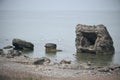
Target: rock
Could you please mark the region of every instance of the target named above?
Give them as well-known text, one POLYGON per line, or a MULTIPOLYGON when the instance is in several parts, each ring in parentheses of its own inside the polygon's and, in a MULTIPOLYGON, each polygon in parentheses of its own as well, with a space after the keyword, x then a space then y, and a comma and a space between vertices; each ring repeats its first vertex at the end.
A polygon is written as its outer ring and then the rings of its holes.
POLYGON ((108 67, 105 67, 97 69, 99 72, 110 72, 109 68, 108 67))
POLYGON ((35 65, 43 65, 45 60, 40 58, 40 59, 35 60, 33 63, 35 65))
POLYGON ((45 44, 45 47, 48 48, 52 49, 56 49, 57 45, 53 43, 49 43, 45 44))
POLYGON ((22 55, 22 52, 21 52, 17 50, 6 50, 1 52, 0 50, 1 54, 2 57, 11 58, 15 58, 13 57, 22 55))
POLYGON ((3 49, 0 49, 0 54, 2 58, 3 56, 4 58, 5 54, 3 49))
POLYGON ((25 41, 23 40, 17 39, 13 39, 12 43, 13 45, 14 47, 15 45, 15 49, 20 50, 33 50, 34 49, 34 45, 30 42, 25 41))
POLYGON ((83 53, 104 53, 111 54, 109 53, 113 54, 114 52, 113 41, 105 26, 101 24, 99 25, 94 25, 92 26, 79 24, 76 26, 76 48, 78 53, 82 52, 83 53))
POLYGON ((6 46, 2 49, 9 49, 14 47, 9 45, 7 46, 6 46))
POLYGON ((45 48, 46 53, 56 53, 57 49, 56 51, 57 45, 53 43, 46 43, 45 46, 46 50, 45 48))
POLYGON ((35 60, 33 62, 34 65, 42 65, 46 63, 50 63, 51 62, 49 58, 43 57, 42 58, 38 58, 35 60))
POLYGON ((120 69, 120 66, 118 65, 113 65, 108 68, 113 71, 113 70, 118 69, 120 69))
POLYGON ((120 70, 120 66, 118 65, 111 65, 109 66, 97 67, 96 68, 97 71, 102 72, 108 72, 113 73, 117 71, 118 73, 120 70))
POLYGON ((26 55, 22 55, 24 56, 23 57, 28 58, 30 57, 26 55))
POLYGON ((3 53, 3 49, 0 49, 0 55, 4 54, 3 53))
POLYGON ((16 50, 8 50, 8 53, 6 55, 7 58, 12 58, 16 56, 20 56, 22 53, 20 51, 16 50))
POLYGON ((19 56, 23 53, 22 52, 17 50, 13 50, 12 56, 19 56))
POLYGON ((3 49, 0 49, 0 52, 3 52, 3 49))
POLYGON ((71 61, 69 60, 61 60, 60 64, 71 64, 71 61))

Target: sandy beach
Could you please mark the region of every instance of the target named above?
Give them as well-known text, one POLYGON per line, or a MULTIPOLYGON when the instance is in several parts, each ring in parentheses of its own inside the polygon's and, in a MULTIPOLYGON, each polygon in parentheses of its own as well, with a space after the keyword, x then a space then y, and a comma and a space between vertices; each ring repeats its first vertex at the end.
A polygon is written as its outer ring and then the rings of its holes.
POLYGON ((72 64, 53 64, 39 65, 27 64, 23 63, 19 63, 14 60, 17 60, 12 58, 10 59, 4 57, 0 57, 0 80, 120 80, 120 69, 115 70, 117 71, 109 72, 106 71, 100 72, 94 69, 93 70, 85 68, 86 69, 78 69, 74 67, 76 66, 73 66, 72 68, 72 64), (70 65, 71 67, 69 67, 70 65))

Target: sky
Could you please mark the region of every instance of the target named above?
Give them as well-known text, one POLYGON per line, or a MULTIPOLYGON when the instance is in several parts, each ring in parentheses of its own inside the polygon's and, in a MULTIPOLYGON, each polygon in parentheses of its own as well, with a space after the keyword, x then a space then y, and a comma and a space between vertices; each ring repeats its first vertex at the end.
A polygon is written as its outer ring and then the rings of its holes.
POLYGON ((120 10, 120 0, 0 0, 0 10, 120 10))

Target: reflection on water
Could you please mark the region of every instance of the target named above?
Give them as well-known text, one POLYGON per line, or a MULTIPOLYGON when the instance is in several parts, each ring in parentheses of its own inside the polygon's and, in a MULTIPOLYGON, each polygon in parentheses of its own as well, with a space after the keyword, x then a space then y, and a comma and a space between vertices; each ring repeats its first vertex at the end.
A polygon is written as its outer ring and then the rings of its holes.
POLYGON ((55 58, 56 57, 56 53, 45 53, 46 57, 55 58))
POLYGON ((103 53, 99 54, 95 54, 83 53, 76 53, 76 58, 78 62, 78 63, 82 61, 82 62, 86 62, 90 61, 92 63, 96 65, 108 65, 112 63, 112 59, 114 54, 101 54, 103 53))
POLYGON ((21 51, 25 54, 33 53, 35 51, 33 50, 23 50, 21 51))

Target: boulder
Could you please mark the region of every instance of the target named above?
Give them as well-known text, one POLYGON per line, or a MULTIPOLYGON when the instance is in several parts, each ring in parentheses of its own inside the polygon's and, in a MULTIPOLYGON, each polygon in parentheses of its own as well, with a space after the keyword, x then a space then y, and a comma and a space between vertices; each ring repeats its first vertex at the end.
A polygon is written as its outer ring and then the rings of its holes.
POLYGON ((49 58, 43 57, 41 58, 36 58, 33 62, 34 65, 42 65, 46 63, 50 63, 51 62, 49 58))
POLYGON ((85 53, 108 53, 106 54, 110 53, 113 54, 114 52, 113 40, 112 39, 108 31, 107 30, 107 29, 104 25, 100 24, 101 25, 96 25, 90 26, 92 25, 86 25, 78 24, 76 27, 76 45, 77 53, 82 53, 80 52, 85 53))
POLYGON ((8 49, 13 48, 13 46, 9 45, 7 46, 6 46, 2 49, 8 49))
POLYGON ((45 46, 46 50, 45 48, 46 53, 56 53, 57 52, 56 47, 57 49, 57 45, 53 43, 46 43, 45 46))
POLYGON ((3 51, 1 48, 0 53, 0 54, 2 57, 11 58, 15 58, 13 57, 18 56, 22 55, 22 52, 21 51, 10 49, 12 50, 7 50, 3 51))
POLYGON ((33 50, 34 49, 34 45, 30 42, 25 41, 23 40, 17 39, 13 39, 12 43, 13 45, 14 47, 15 45, 15 49, 20 50, 33 50))
POLYGON ((7 53, 4 53, 6 58, 15 58, 13 57, 18 56, 22 55, 22 52, 17 50, 8 50, 7 53))
POLYGON ((71 64, 71 61, 69 60, 61 60, 60 64, 71 64))

